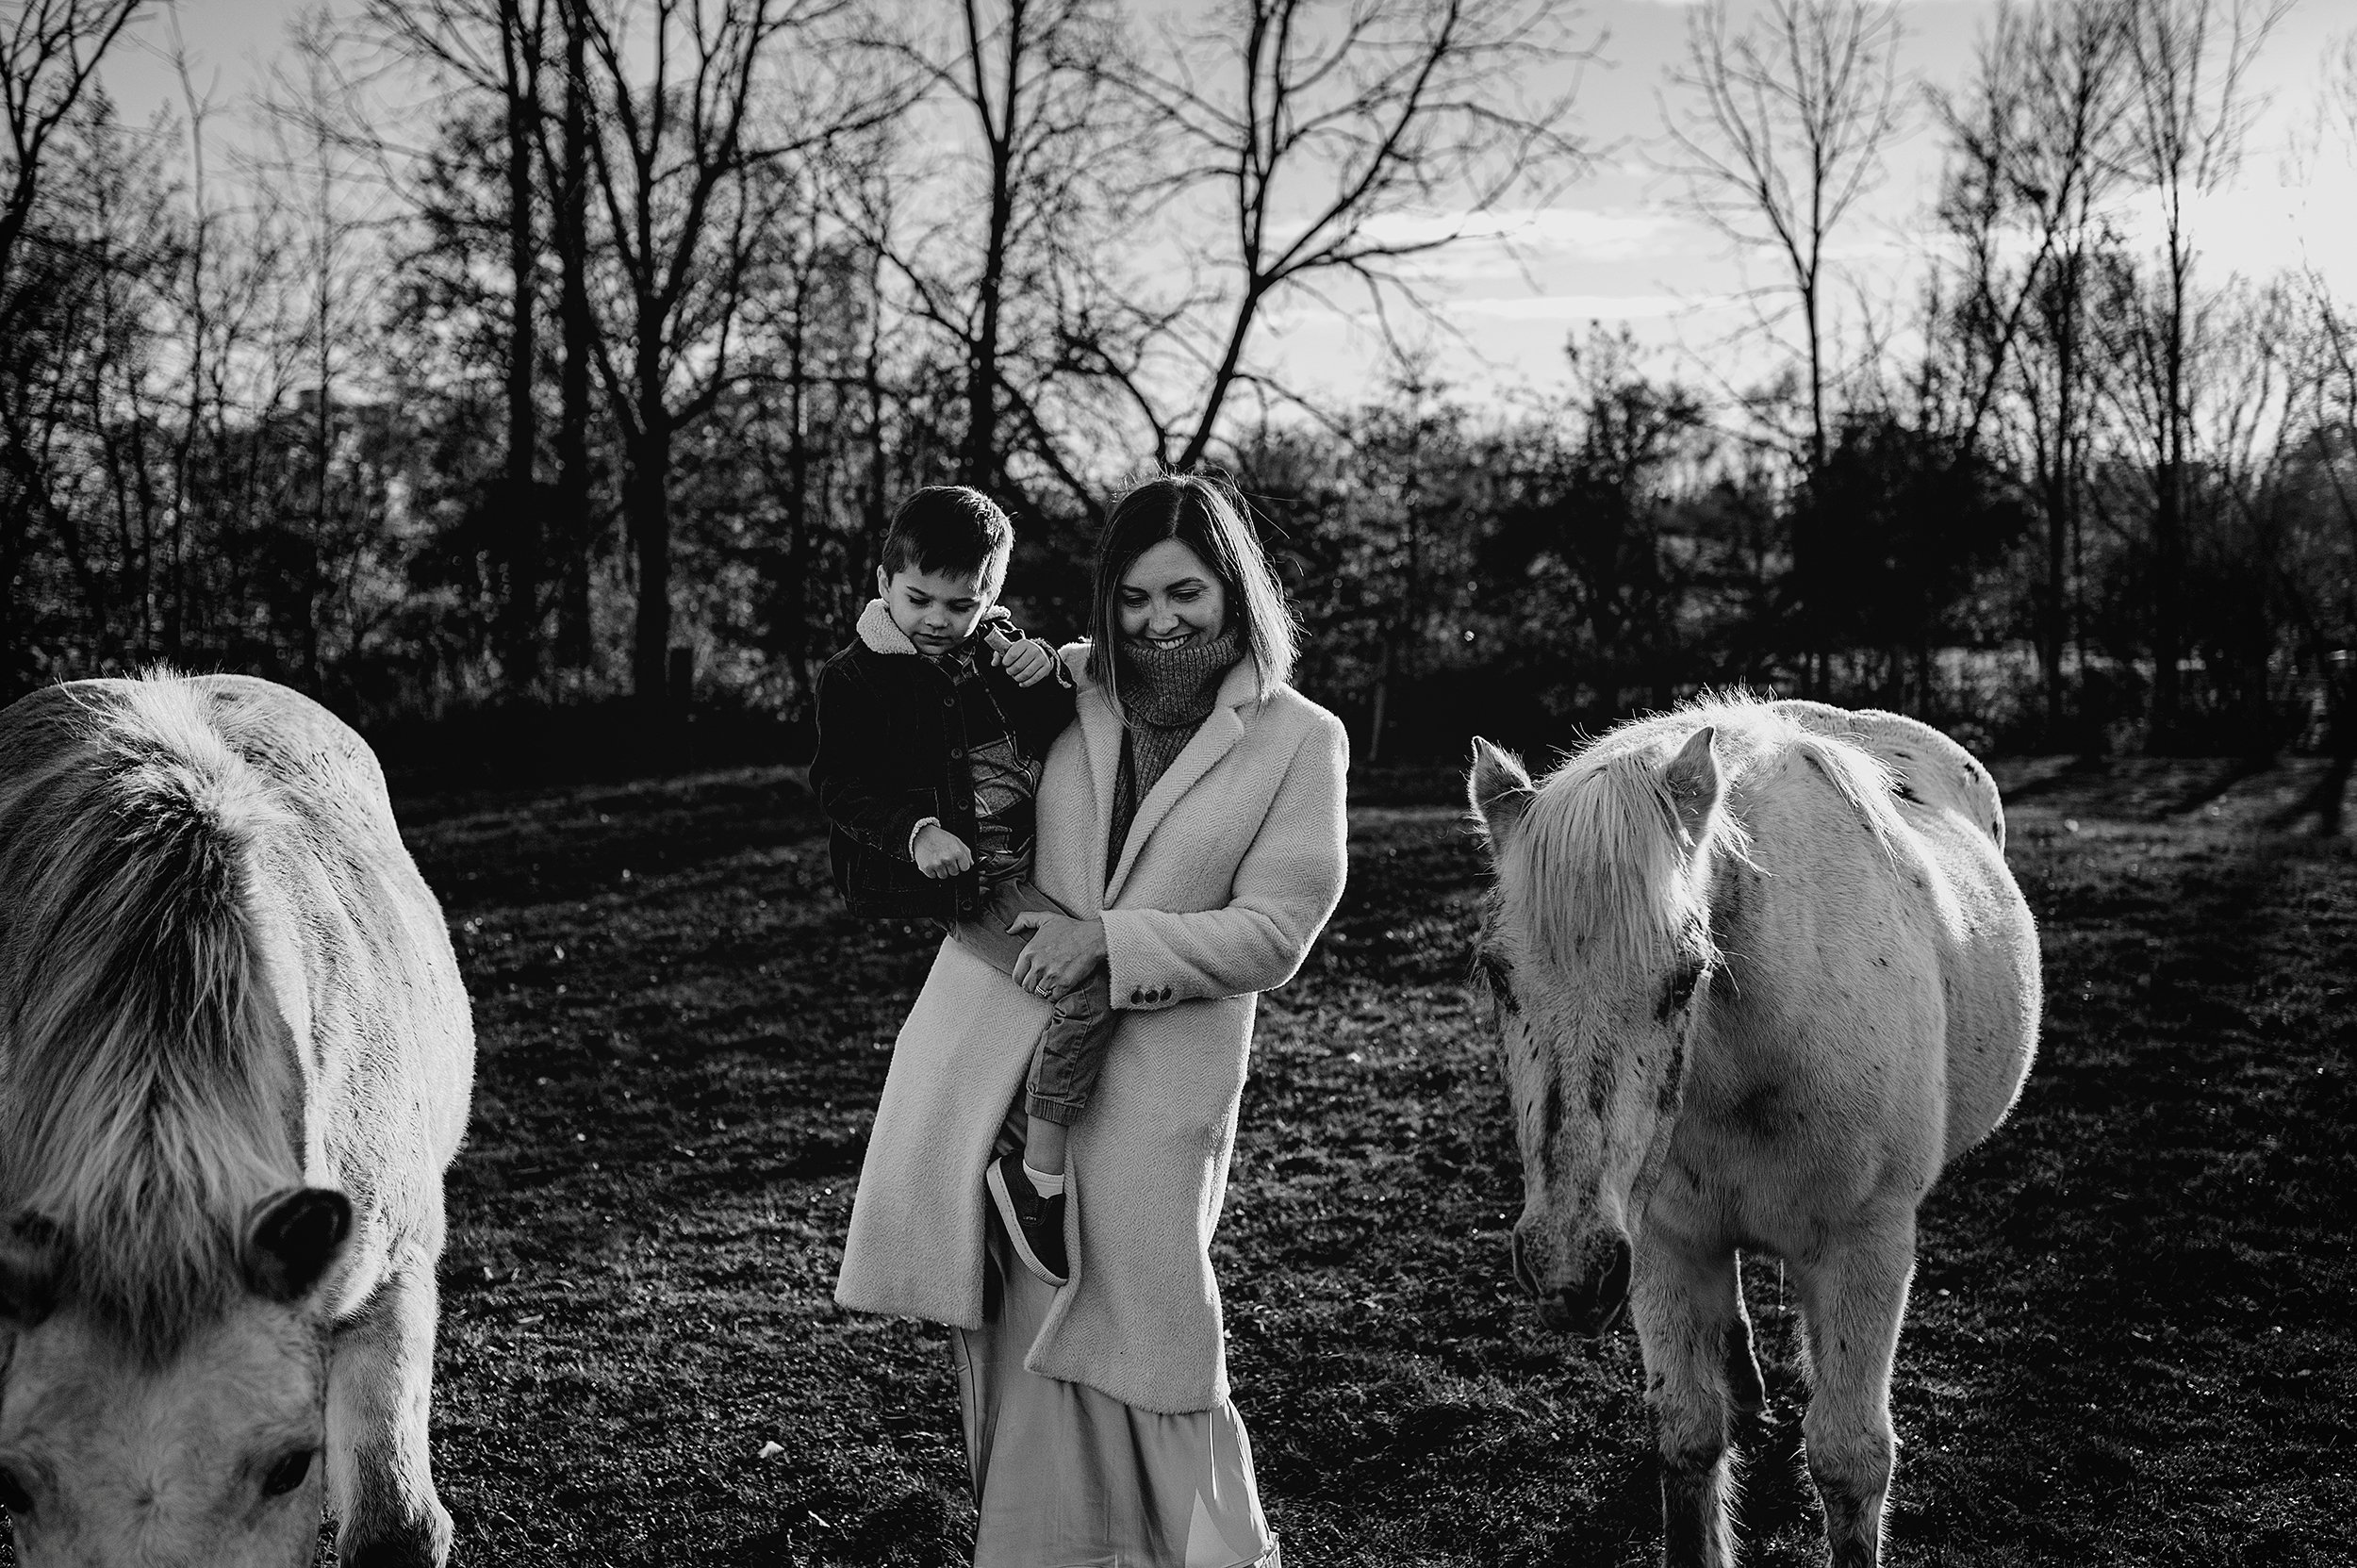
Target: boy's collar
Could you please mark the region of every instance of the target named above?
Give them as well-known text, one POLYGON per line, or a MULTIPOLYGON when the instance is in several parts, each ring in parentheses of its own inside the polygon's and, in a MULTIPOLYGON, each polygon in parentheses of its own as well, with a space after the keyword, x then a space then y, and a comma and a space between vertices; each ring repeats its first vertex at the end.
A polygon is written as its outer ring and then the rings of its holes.
POLYGON ((915 645, 895 622, 885 601, 879 597, 870 601, 858 620, 856 629, 861 641, 873 652, 882 654, 902 654, 921 656, 915 645))
MULTIPOLYGON (((858 620, 856 630, 862 644, 879 654, 926 657, 893 619, 887 602, 881 597, 870 601, 858 620)), ((972 662, 975 645, 970 637, 931 661, 940 664, 956 658, 972 662)))

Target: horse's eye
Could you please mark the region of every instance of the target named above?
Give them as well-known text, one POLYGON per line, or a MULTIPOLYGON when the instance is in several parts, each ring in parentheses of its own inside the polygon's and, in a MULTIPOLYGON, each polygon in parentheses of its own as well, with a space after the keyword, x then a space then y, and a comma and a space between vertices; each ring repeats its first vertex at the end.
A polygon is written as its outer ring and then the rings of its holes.
POLYGON ((306 1449, 287 1455, 274 1464, 263 1479, 263 1490, 267 1495, 276 1496, 290 1493, 302 1484, 306 1476, 315 1451, 306 1449))
POLYGON ((33 1505, 29 1493, 13 1470, 0 1467, 0 1507, 12 1514, 25 1515, 32 1512, 33 1505))
POLYGON ((1673 1015, 1681 1011, 1689 1004, 1699 982, 1706 971, 1702 964, 1690 961, 1682 963, 1673 971, 1665 983, 1656 1010, 1656 1019, 1666 1023, 1673 1015))

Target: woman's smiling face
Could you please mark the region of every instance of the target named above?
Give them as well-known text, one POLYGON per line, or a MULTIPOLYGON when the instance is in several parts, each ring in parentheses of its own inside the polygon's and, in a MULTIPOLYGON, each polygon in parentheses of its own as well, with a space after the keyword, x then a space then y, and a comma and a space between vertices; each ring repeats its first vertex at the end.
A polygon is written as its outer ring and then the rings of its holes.
POLYGON ((1187 647, 1215 637, 1225 629, 1228 610, 1225 590, 1217 576, 1192 548, 1178 539, 1168 537, 1141 553, 1125 571, 1117 594, 1118 625, 1123 637, 1164 651, 1187 647))

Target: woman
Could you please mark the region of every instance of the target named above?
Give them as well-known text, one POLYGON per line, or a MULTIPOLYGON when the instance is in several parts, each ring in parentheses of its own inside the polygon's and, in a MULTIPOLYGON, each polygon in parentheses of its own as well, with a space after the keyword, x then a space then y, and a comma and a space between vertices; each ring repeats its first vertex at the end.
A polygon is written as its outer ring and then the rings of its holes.
POLYGON ((1079 718, 1051 748, 1038 799, 1037 884, 1075 916, 1042 916, 1014 980, 947 942, 898 1041, 860 1181, 836 1296, 846 1307, 951 1323, 979 1513, 975 1560, 982 1568, 1117 1564, 1154 1568, 1242 1568, 1278 1558, 1254 1491, 1247 1437, 1228 1396, 1219 1296, 1210 1265, 1259 994, 1292 978, 1339 899, 1344 872, 1346 738, 1337 719, 1290 688, 1294 629, 1277 584, 1236 502, 1211 482, 1179 476, 1148 482, 1122 499, 1098 543, 1090 643, 1064 652, 1080 689, 1079 718), (1020 987, 1067 988, 1103 963, 1122 1018, 1091 1102, 1071 1131, 1064 1227, 1070 1279, 1056 1290, 1014 1264, 1003 1232, 986 1222, 982 1174, 1007 1131, 1047 1002, 1020 987))

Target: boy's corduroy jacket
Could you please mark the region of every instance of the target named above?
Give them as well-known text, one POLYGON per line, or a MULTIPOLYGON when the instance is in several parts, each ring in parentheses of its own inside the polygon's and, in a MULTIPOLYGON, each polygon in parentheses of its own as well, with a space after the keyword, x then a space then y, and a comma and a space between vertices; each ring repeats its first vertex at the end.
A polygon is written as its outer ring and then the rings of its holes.
MULTIPOLYGON (((974 849, 976 819, 965 726, 951 675, 917 652, 878 599, 861 615, 857 639, 824 664, 817 682, 818 742, 809 779, 830 825, 831 862, 835 883, 854 916, 958 920, 981 907, 980 877, 972 868, 954 879, 930 880, 915 865, 909 843, 915 823, 930 816, 974 849)), ((997 667, 980 654, 981 679, 1025 756, 1039 759, 1074 717, 1074 691, 1052 678, 1024 688, 997 667)))

